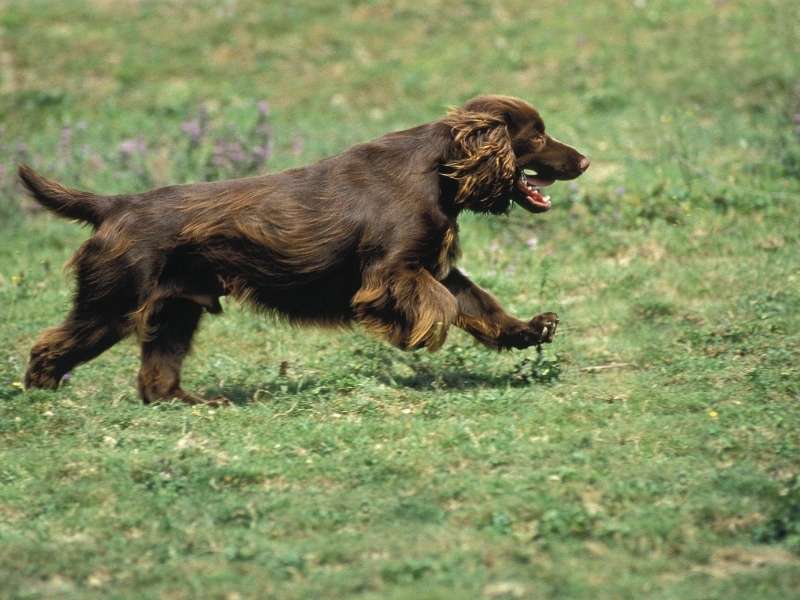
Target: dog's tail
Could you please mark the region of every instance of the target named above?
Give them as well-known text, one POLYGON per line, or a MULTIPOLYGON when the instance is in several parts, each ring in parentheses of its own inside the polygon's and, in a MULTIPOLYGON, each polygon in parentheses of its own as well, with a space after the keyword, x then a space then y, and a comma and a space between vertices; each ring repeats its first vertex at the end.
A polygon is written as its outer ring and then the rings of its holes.
POLYGON ((88 192, 67 188, 54 181, 45 178, 39 175, 29 165, 20 165, 18 171, 21 181, 39 203, 48 209, 63 217, 83 221, 97 227, 104 219, 109 207, 109 198, 88 192))

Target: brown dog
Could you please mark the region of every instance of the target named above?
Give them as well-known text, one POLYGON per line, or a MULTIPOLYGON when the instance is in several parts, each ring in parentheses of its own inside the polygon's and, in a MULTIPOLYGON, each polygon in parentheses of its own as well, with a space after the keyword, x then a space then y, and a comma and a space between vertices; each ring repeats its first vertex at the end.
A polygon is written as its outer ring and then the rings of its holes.
POLYGON ((459 254, 456 219, 462 210, 503 214, 513 201, 532 212, 548 211, 551 200, 538 189, 559 180, 574 179, 590 166, 587 157, 546 134, 541 116, 527 102, 511 97, 484 95, 450 112, 444 119, 384 136, 303 168, 246 179, 165 187, 141 194, 102 196, 66 188, 21 165, 18 174, 38 202, 60 215, 92 224, 94 232, 71 259, 78 281, 73 308, 63 325, 45 331, 34 345, 25 379, 26 387, 56 388, 63 376, 77 365, 89 361, 133 331, 140 337, 142 355, 137 387, 144 402, 175 397, 192 404, 203 401, 180 388, 180 370, 203 312, 220 313, 220 296, 229 295, 299 323, 332 324, 360 323, 398 347, 439 349, 451 324, 464 329, 491 348, 522 348, 552 340, 559 319, 549 312, 524 322, 506 314, 496 300, 453 266, 459 254))

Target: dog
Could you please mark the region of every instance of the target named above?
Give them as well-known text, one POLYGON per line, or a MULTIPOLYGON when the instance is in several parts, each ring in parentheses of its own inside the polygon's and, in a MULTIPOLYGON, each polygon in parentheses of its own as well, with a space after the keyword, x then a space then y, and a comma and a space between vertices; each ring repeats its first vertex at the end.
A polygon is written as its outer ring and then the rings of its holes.
POLYGON ((203 313, 221 313, 220 296, 230 296, 262 310, 282 315, 294 324, 341 325, 357 323, 401 349, 440 349, 451 325, 462 328, 491 349, 523 348, 552 341, 559 321, 550 311, 525 322, 506 313, 494 297, 471 281, 454 266, 459 255, 457 216, 464 210, 501 215, 514 203, 535 214, 549 210, 552 201, 541 189, 557 180, 575 179, 589 167, 589 158, 547 134, 540 114, 528 103, 514 97, 491 95, 475 98, 436 121, 386 135, 305 167, 244 179, 170 186, 138 194, 106 196, 70 189, 41 176, 24 164, 18 168, 22 183, 40 204, 61 216, 89 224, 94 231, 69 261, 78 279, 72 309, 63 324, 43 332, 33 346, 24 381, 26 388, 56 389, 64 375, 134 332, 142 347, 137 389, 144 403, 175 398, 190 404, 207 402, 181 388, 181 367, 203 313))

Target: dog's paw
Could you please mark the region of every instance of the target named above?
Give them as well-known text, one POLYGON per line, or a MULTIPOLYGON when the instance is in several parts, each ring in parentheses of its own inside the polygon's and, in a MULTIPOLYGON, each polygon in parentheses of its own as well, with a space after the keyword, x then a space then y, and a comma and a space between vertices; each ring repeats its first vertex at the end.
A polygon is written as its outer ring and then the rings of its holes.
POLYGON ((62 378, 55 373, 53 368, 43 364, 38 363, 42 361, 32 361, 24 377, 24 385, 25 389, 29 389, 36 388, 54 390, 58 388, 62 378))
POLYGON ((559 320, 555 313, 544 313, 535 317, 526 323, 521 322, 511 330, 507 330, 504 336, 500 337, 499 348, 511 348, 522 349, 539 344, 552 342, 559 320))
POLYGON ((548 312, 538 315, 530 320, 528 325, 531 331, 538 341, 533 343, 551 343, 555 335, 559 322, 558 316, 554 313, 548 312))

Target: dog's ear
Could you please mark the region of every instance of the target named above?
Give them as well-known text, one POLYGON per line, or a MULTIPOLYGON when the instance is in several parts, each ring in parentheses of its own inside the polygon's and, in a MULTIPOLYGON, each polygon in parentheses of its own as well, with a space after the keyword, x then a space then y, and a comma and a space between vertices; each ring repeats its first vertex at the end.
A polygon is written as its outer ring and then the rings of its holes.
POLYGON ((446 175, 458 182, 458 189, 455 201, 459 204, 478 204, 486 207, 506 193, 512 184, 516 170, 516 161, 512 148, 511 140, 504 118, 485 112, 480 112, 457 108, 449 111, 443 122, 451 128, 453 139, 453 150, 445 165, 447 169, 446 175))

